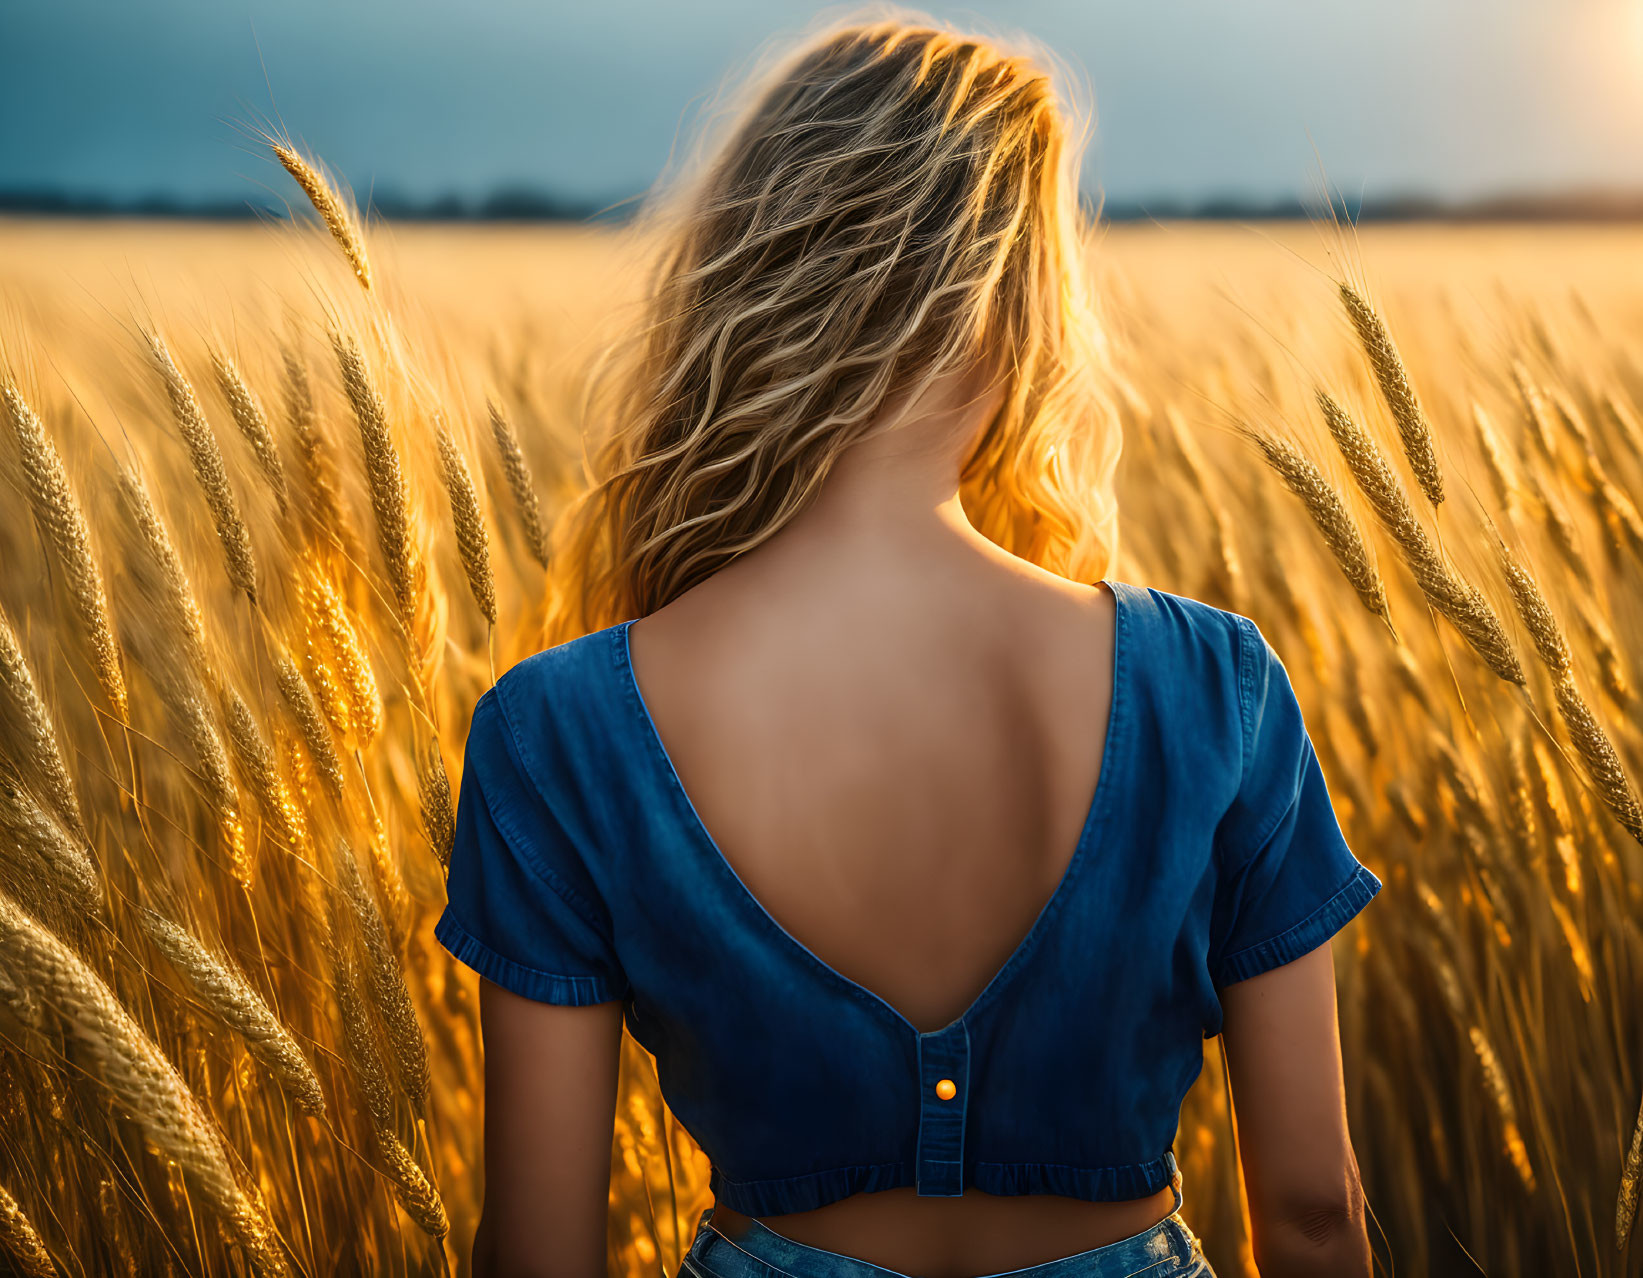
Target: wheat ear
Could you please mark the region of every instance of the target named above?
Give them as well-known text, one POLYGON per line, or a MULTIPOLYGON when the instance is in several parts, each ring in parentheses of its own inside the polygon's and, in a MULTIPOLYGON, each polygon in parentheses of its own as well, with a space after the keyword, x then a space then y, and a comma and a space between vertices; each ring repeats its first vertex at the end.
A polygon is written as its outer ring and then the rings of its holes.
POLYGON ((1519 564, 1497 532, 1494 538, 1496 550, 1511 587, 1516 607, 1552 677, 1554 696, 1571 739, 1601 800, 1631 836, 1643 845, 1643 808, 1618 752, 1582 695, 1574 678, 1572 660, 1565 635, 1532 575, 1519 564))
MULTIPOLYGON (((302 809, 294 800, 279 772, 273 751, 266 742, 254 714, 239 694, 231 688, 225 688, 222 695, 224 718, 227 724, 229 744, 243 781, 255 796, 266 820, 288 850, 300 849, 306 838, 306 824, 302 809)), ((242 882, 250 887, 249 874, 242 882)))
POLYGON ((319 687, 322 707, 341 736, 359 748, 368 747, 381 730, 384 710, 379 687, 366 651, 338 593, 322 567, 311 562, 298 580, 308 641, 306 655, 308 673, 319 687))
POLYGON ((1444 500, 1442 476, 1434 445, 1433 434, 1411 386, 1403 362, 1382 319, 1361 295, 1346 283, 1340 283, 1340 294, 1398 430, 1406 455, 1423 491, 1435 506, 1444 500))
POLYGON ((426 1045, 399 959, 389 938, 387 928, 375 900, 364 881, 351 848, 339 840, 339 855, 341 886, 355 918, 367 957, 370 989, 388 1037, 402 1087, 418 1113, 426 1108, 430 1082, 426 1045))
POLYGON ((74 784, 65 764, 52 717, 41 695, 15 631, 4 614, 0 611, 0 683, 13 707, 20 738, 19 761, 33 767, 43 784, 48 802, 61 820, 82 841, 90 840, 74 784))
POLYGON ((138 1124, 154 1147, 181 1172, 185 1182, 214 1212, 227 1235, 242 1248, 254 1272, 267 1278, 288 1278, 290 1271, 272 1225, 238 1182, 219 1131, 172 1064, 123 1007, 112 991, 68 948, 9 898, 0 894, 0 957, 18 986, 32 989, 60 1018, 68 1035, 83 1049, 79 1063, 113 1095, 128 1118, 138 1124))
POLYGON ((45 868, 53 886, 69 900, 78 911, 93 915, 102 914, 104 901, 101 877, 89 851, 29 794, 18 776, 8 768, 0 768, 0 829, 19 850, 26 850, 45 868))
POLYGON ((442 867, 448 867, 455 839, 455 822, 450 781, 439 745, 436 739, 430 746, 427 763, 418 773, 419 799, 424 832, 442 867))
POLYGON ((442 1240, 449 1231, 449 1220, 441 1195, 395 1133, 378 1129, 375 1135, 397 1197, 402 1207, 420 1229, 432 1237, 442 1240))
POLYGON ((1557 458, 1556 444, 1543 394, 1521 360, 1513 359, 1511 374, 1531 437, 1546 461, 1555 465, 1557 458))
POLYGON ((58 1278, 59 1271, 38 1233, 10 1192, 0 1186, 0 1246, 9 1252, 22 1278, 58 1278))
POLYGON ((1473 1023, 1469 1028, 1469 1036, 1484 1077, 1486 1089, 1501 1123, 1504 1149, 1526 1190, 1532 1193, 1535 1188, 1535 1177, 1519 1127, 1516 1110, 1504 1070, 1494 1049, 1482 1027, 1473 1023))
POLYGON ((345 388, 359 428, 371 502, 396 613, 408 644, 416 632, 416 615, 423 582, 423 568, 413 540, 408 490, 400 457, 390 429, 384 402, 372 383, 361 352, 353 340, 334 332, 332 338, 345 388))
POLYGON ((60 456, 43 423, 8 377, 0 381, 0 396, 18 446, 31 506, 37 523, 63 569, 74 610, 84 630, 99 683, 112 709, 123 722, 129 715, 127 690, 111 619, 103 576, 93 553, 89 527, 60 456))
POLYGON ((1624 1250, 1627 1246, 1637 1213, 1640 1185, 1643 1181, 1643 1104, 1641 1104, 1625 1158, 1617 1197, 1615 1217, 1615 1233, 1617 1249, 1624 1250))
POLYGON ((213 369, 221 391, 228 403, 234 420, 242 435, 250 445, 282 515, 288 511, 288 490, 283 463, 265 415, 234 361, 223 351, 213 348, 211 354, 213 369))
POLYGON ((419 1227, 437 1238, 448 1232, 448 1220, 439 1193, 407 1151, 395 1131, 392 1091, 372 1018, 363 996, 362 977, 347 941, 341 919, 332 920, 332 934, 339 939, 334 947, 336 986, 348 1057, 366 1105, 373 1136, 395 1197, 419 1227))
POLYGON ((214 717, 194 689, 179 686, 168 693, 168 702, 181 722, 193 748, 198 768, 197 778, 218 819, 219 828, 228 849, 231 869, 237 881, 249 886, 252 875, 246 830, 241 813, 241 799, 231 772, 226 749, 214 717))
POLYGON ((129 517, 139 531, 150 561, 159 572, 159 595, 173 633, 180 642, 187 660, 197 675, 209 677, 211 672, 203 614, 170 533, 154 506, 141 476, 134 468, 122 466, 119 470, 119 489, 129 517))
POLYGON ((250 535, 227 475, 218 441, 203 413, 192 387, 180 370, 161 336, 149 331, 147 340, 165 383, 175 422, 188 449, 195 477, 205 497, 224 552, 229 581, 255 603, 257 596, 257 571, 250 535))
POLYGON ((497 620, 496 590, 490 559, 488 535, 472 475, 459 447, 446 428, 442 424, 437 431, 443 481, 450 502, 459 553, 472 594, 483 616, 493 627, 497 620))
POLYGON ((320 168, 287 144, 276 142, 271 147, 282 165, 301 188, 347 259, 360 286, 368 292, 372 287, 372 273, 365 249, 362 230, 351 207, 334 188, 320 168))
POLYGON ((144 931, 212 1016, 243 1039, 250 1054, 267 1068, 280 1087, 310 1115, 323 1116, 326 1107, 319 1081, 300 1046, 233 962, 208 948, 185 929, 151 909, 139 912, 144 931))
POLYGON ((285 377, 286 409, 289 427, 296 440, 300 466, 308 488, 309 502, 304 512, 311 530, 336 539, 353 557, 357 544, 352 527, 347 518, 339 484, 338 469, 331 441, 319 427, 307 365, 295 344, 287 340, 281 349, 285 377))
POLYGON ((276 675, 279 688, 297 723, 305 746, 314 765, 334 793, 340 795, 344 787, 343 767, 325 718, 299 668, 290 657, 282 654, 276 659, 276 675))
POLYGON ((1450 571, 1411 509, 1403 487, 1389 463, 1371 439, 1328 394, 1319 389, 1316 396, 1327 425, 1349 467, 1383 527, 1399 547, 1417 583, 1434 608, 1446 616, 1491 669, 1504 680, 1520 686, 1525 683, 1525 674, 1499 620, 1479 591, 1450 571))
POLYGON ((1257 432, 1255 439, 1266 461, 1304 505, 1342 571, 1369 611, 1388 620, 1390 616, 1383 582, 1368 546, 1338 493, 1315 464, 1288 441, 1264 432, 1257 432))
POLYGON ((527 549, 544 569, 548 567, 549 553, 533 477, 513 427, 499 405, 488 400, 487 408, 500 459, 524 532, 527 549))

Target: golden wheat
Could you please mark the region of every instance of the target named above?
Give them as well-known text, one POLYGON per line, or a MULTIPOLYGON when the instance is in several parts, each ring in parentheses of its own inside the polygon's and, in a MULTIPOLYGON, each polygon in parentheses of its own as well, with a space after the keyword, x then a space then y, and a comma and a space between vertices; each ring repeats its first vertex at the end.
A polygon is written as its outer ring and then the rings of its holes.
POLYGON ((1435 450, 1432 432, 1411 386, 1401 358, 1382 319, 1354 288, 1344 282, 1339 285, 1340 295, 1369 361, 1379 387, 1396 424, 1408 459, 1422 489, 1434 506, 1444 500, 1442 476, 1435 450))
POLYGON ((224 553, 229 581, 255 603, 257 596, 257 571, 250 535, 229 480, 216 436, 206 419, 191 386, 175 362, 164 340, 151 330, 145 335, 166 387, 174 419, 188 449, 194 472, 211 512, 224 553))
POLYGON ((527 550, 543 569, 549 568, 549 551, 533 477, 512 424, 500 406, 493 401, 486 405, 502 468, 514 500, 516 513, 521 522, 527 550))
POLYGON ((1521 685, 1525 682, 1524 672, 1495 613, 1480 593, 1450 570, 1408 503, 1401 482, 1372 440, 1331 397, 1319 389, 1316 396, 1327 425, 1351 471, 1381 523, 1393 537, 1422 592, 1435 609, 1448 618, 1498 676, 1510 683, 1521 685))
POLYGON ((311 162, 287 142, 271 142, 271 148, 282 165, 302 189, 349 263, 360 286, 368 292, 372 286, 372 274, 364 245, 363 232, 351 207, 338 193, 317 164, 311 162))
POLYGON ((208 1205, 259 1275, 282 1278, 291 1273, 276 1233, 237 1180, 219 1132, 174 1067, 132 1019, 113 993, 79 958, 9 899, 0 895, 0 959, 14 983, 34 989, 60 1019, 67 1034, 85 1053, 87 1071, 110 1092, 129 1118, 139 1124, 157 1149, 176 1164, 188 1185, 208 1205))
MULTIPOLYGON (((607 231, 396 231, 393 287, 333 296, 308 259, 333 247, 319 236, 264 248, 257 230, 190 233, 183 253, 164 227, 51 229, 64 264, 92 243, 145 265, 157 314, 200 315, 158 344, 80 311, 4 348, 44 413, 103 574, 130 720, 115 734, 60 549, 36 521, 16 432, 0 428, 0 560, 0 887, 53 941, 0 941, 0 1106, 9 1118, 0 1174, 64 1273, 241 1273, 258 1237, 293 1271, 434 1275, 458 1271, 479 1210, 482 1057, 475 980, 430 940, 455 829, 454 782, 469 710, 497 674, 544 645, 546 618, 585 568, 548 555, 572 471, 537 489, 524 458, 577 455, 578 345, 611 305, 617 259, 633 247, 607 231), (285 1082, 233 1027, 249 989, 312 1071, 285 1082), (245 401, 219 440, 182 368, 204 370, 219 414, 236 410, 219 365, 229 348, 245 401), (160 915, 188 928, 179 964, 150 936, 160 915), (419 567, 408 617, 394 512, 419 567), (428 554, 422 500, 437 498, 447 546, 428 554), (282 516, 266 459, 288 459, 282 516), (86 975, 57 981, 54 964, 55 943, 86 975), (499 292, 505 278, 552 280, 560 287, 499 292), (334 334, 344 357, 308 360, 334 334)), ((1594 282, 1588 323, 1547 280, 1589 258, 1574 233, 1503 231, 1518 259, 1455 231, 1361 232, 1410 319, 1396 348, 1380 319, 1347 340, 1336 288, 1277 283, 1270 252, 1208 229, 1155 233, 1115 228, 1103 247, 1122 295, 1125 541, 1108 574, 1206 596, 1257 618, 1291 669, 1347 838, 1385 881, 1383 896, 1336 946, 1348 1109, 1370 1200, 1398 1273, 1447 1275, 1462 1244, 1484 1272, 1624 1278, 1643 1155, 1635 1050, 1642 866, 1629 773, 1643 753, 1633 699, 1643 375, 1626 272, 1594 282), (1352 476, 1351 493, 1301 438, 1185 430, 1189 398, 1229 421, 1304 420, 1314 384, 1357 371, 1367 352, 1376 424, 1319 406, 1352 476), (1240 270, 1285 312, 1282 341, 1216 306, 1205 279, 1240 270), (1374 444, 1393 425, 1414 478, 1443 458, 1443 524, 1403 489, 1401 452, 1374 444), (1522 669, 1483 590, 1524 620, 1536 657, 1522 669), (1500 566, 1490 523, 1500 526, 1524 578, 1500 566), (1467 298, 1498 277, 1501 306, 1468 308, 1467 298), (1447 617, 1442 630, 1402 622, 1411 606, 1447 617), (1483 660, 1447 643, 1452 623, 1483 660)), ((624 1034, 609 1197, 611 1274, 673 1273, 709 1193, 707 1160, 661 1100, 650 1055, 624 1034)), ((1222 1273, 1253 1272, 1216 1039, 1211 1041, 1177 1143, 1195 1226, 1222 1273)), ((24 315, 66 315, 39 271, 11 272, 24 315)), ((0 225, 0 270, 42 244, 0 225)))
POLYGON ((212 951, 183 928, 153 910, 144 909, 139 915, 147 937, 176 969, 191 992, 214 1018, 241 1037, 249 1053, 267 1068, 279 1086, 291 1096, 305 1112, 318 1117, 326 1112, 321 1084, 298 1044, 233 962, 212 951))
POLYGON ((23 1278, 57 1278, 58 1270, 38 1233, 10 1192, 0 1186, 0 1243, 10 1255, 23 1278))
POLYGON ((67 581, 68 593, 92 653, 97 678, 115 714, 124 721, 128 716, 127 690, 101 570, 93 553, 90 529, 57 450, 44 425, 9 378, 0 381, 0 395, 19 450, 36 523, 55 552, 67 581))

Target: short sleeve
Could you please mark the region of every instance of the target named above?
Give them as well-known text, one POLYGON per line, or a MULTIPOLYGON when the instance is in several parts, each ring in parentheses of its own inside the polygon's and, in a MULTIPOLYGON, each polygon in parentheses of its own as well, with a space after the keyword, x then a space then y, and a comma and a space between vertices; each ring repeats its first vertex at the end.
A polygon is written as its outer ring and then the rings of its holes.
POLYGON ((1216 830, 1219 873, 1208 956, 1212 979, 1217 986, 1234 983, 1297 959, 1330 939, 1366 906, 1382 886, 1379 879, 1355 858, 1338 822, 1324 776, 1285 667, 1268 640, 1249 619, 1240 617, 1240 698, 1244 727, 1243 771, 1236 797, 1216 830))
POLYGON ((585 1005, 626 998, 630 987, 615 954, 608 915, 576 846, 523 766, 518 744, 495 688, 476 705, 466 745, 447 883, 447 905, 435 927, 435 937, 458 960, 500 986, 529 999, 562 1005, 585 1005))

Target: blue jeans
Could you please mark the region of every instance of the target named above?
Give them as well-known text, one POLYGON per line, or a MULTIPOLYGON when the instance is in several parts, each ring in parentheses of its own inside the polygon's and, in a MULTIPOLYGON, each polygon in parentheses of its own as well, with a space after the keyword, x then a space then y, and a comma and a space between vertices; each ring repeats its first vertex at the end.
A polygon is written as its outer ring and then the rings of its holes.
MULTIPOLYGON (((795 1242, 753 1220, 747 1234, 732 1241, 711 1226, 712 1207, 702 1213, 695 1236, 675 1278, 910 1278, 898 1272, 862 1260, 795 1242)), ((1169 1217, 1138 1234, 1099 1247, 1036 1265, 989 1275, 984 1278, 1215 1278, 1197 1238, 1179 1215, 1183 1195, 1175 1185, 1176 1210, 1169 1217)))

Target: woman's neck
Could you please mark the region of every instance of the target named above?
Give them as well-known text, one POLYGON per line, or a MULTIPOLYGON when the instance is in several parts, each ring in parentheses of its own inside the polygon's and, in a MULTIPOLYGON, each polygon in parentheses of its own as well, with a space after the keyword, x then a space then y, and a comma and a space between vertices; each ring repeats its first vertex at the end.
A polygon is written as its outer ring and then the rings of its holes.
POLYGON ((782 557, 820 555, 836 560, 897 557, 921 560, 933 554, 973 551, 992 544, 973 527, 960 501, 960 472, 976 440, 998 407, 998 393, 979 397, 955 377, 902 409, 892 423, 842 452, 813 501, 766 544, 782 557))

